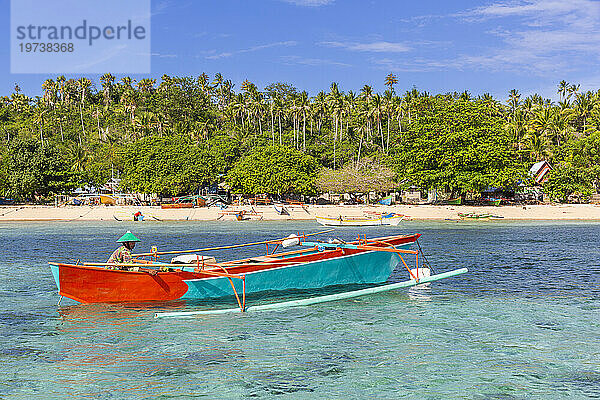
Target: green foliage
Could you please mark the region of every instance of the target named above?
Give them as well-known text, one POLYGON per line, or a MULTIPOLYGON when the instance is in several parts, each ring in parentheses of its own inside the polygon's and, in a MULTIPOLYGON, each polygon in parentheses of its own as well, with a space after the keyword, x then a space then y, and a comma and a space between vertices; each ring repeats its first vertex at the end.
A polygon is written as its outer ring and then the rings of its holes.
POLYGON ((299 194, 310 195, 316 193, 315 183, 319 165, 313 157, 306 155, 300 151, 283 146, 270 146, 256 149, 241 159, 228 173, 227 180, 232 189, 237 193, 248 194, 299 194))
MULTIPOLYGON (((193 191, 199 186, 231 171, 236 162, 270 146, 283 146, 314 158, 317 166, 337 170, 342 166, 360 164, 365 158, 385 161, 405 184, 460 192, 477 191, 490 186, 510 186, 521 180, 533 162, 547 159, 551 164, 565 163, 579 171, 585 171, 588 180, 598 189, 600 185, 600 91, 579 92, 579 86, 561 82, 558 92, 560 101, 555 103, 536 94, 523 99, 516 89, 511 91, 505 105, 486 94, 475 99, 468 91, 432 96, 415 88, 402 94, 397 77, 390 73, 382 82, 389 88, 383 93, 376 93, 366 84, 359 93, 345 92, 336 83, 313 96, 284 82, 273 83, 262 89, 247 80, 240 84, 236 93, 234 83, 217 73, 213 78, 203 73, 196 77, 172 77, 165 74, 161 80, 122 77, 118 82, 112 74, 104 74, 96 84, 86 78, 70 79, 60 76, 43 82, 41 97, 30 97, 18 91, 0 99, 0 190, 2 194, 27 199, 35 193, 66 190, 74 181, 100 186, 110 177, 122 174, 129 189, 169 194, 193 191), (34 174, 18 180, 19 169, 8 152, 10 147, 22 140, 32 140, 59 153, 58 159, 50 150, 48 163, 55 165, 50 174, 66 171, 57 181, 62 183, 43 189, 39 187, 40 177, 34 174), (175 138, 183 147, 178 148, 166 138, 175 138)), ((237 191, 299 192, 302 185, 287 188, 288 177, 275 185, 257 184, 251 188, 238 184, 237 191)), ((306 195, 315 188, 308 184, 306 195)), ((38 168, 30 165, 28 171, 38 168)))
POLYGON ((480 191, 490 186, 505 187, 514 186, 525 173, 525 165, 518 160, 518 155, 508 135, 502 128, 502 117, 497 113, 490 115, 484 103, 480 101, 449 101, 441 96, 433 98, 420 98, 414 101, 418 111, 408 131, 401 137, 390 158, 395 165, 400 179, 407 179, 407 184, 428 188, 444 188, 455 193, 464 193, 470 191, 480 191))
POLYGON ((551 199, 561 202, 567 202, 572 195, 584 200, 587 200, 593 192, 592 180, 590 174, 587 170, 580 168, 568 163, 561 163, 550 172, 549 178, 544 184, 544 189, 551 199))
POLYGON ((21 200, 30 200, 37 196, 44 197, 51 194, 63 193, 76 187, 76 174, 70 171, 63 155, 56 146, 48 143, 43 146, 37 141, 33 139, 19 139, 12 142, 9 148, 7 175, 8 187, 7 194, 21 200))
POLYGON ((4 146, 0 146, 0 196, 8 196, 10 191, 10 187, 8 178, 9 174, 9 170, 10 162, 8 149, 4 146))
POLYGON ((241 144, 239 139, 228 135, 219 135, 207 141, 207 146, 212 157, 214 166, 218 174, 225 174, 235 163, 241 157, 241 144))
POLYGON ((122 187, 128 190, 144 193, 156 193, 172 196, 195 192, 201 187, 215 181, 215 170, 213 160, 206 150, 194 143, 190 138, 179 135, 162 137, 148 137, 138 140, 130 145, 120 155, 123 168, 122 187))

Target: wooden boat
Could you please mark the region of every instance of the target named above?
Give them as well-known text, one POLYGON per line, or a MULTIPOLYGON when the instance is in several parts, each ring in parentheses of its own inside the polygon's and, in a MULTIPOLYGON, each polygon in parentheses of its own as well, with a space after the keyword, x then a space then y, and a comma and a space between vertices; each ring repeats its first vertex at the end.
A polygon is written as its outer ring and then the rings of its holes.
POLYGON ((189 208, 193 208, 195 207, 193 203, 187 203, 184 202, 180 203, 169 203, 161 204, 161 209, 176 209, 189 208))
POLYGON ((285 206, 284 204, 280 203, 276 203, 272 205, 276 213, 280 215, 289 215, 289 211, 285 206))
POLYGON ((382 226, 387 225, 392 226, 396 226, 404 219, 403 215, 392 213, 387 214, 383 214, 379 216, 361 217, 348 217, 340 216, 336 218, 332 217, 316 216, 315 218, 318 223, 325 226, 382 226))
POLYGON ((462 203, 462 198, 460 197, 456 198, 447 200, 447 204, 452 205, 461 205, 462 203))
POLYGON ((498 219, 502 219, 505 218, 501 216, 484 213, 479 214, 475 213, 458 213, 458 215, 460 219, 478 220, 489 220, 498 219))
POLYGON ((381 200, 377 203, 382 205, 386 205, 388 206, 392 204, 392 195, 385 197, 381 199, 381 200))
POLYGON ((488 198, 486 199, 482 199, 482 201, 484 205, 495 206, 500 206, 502 201, 502 199, 500 198, 488 198))
POLYGON ((239 221, 256 220, 263 220, 263 214, 253 209, 251 210, 242 210, 228 209, 226 210, 222 210, 218 212, 217 220, 226 219, 239 221))
POLYGON ((154 247, 152 252, 134 255, 134 261, 127 264, 91 263, 75 264, 50 262, 51 268, 60 295, 83 303, 167 301, 181 299, 212 299, 235 295, 241 310, 245 309, 245 294, 268 291, 323 288, 333 285, 356 284, 375 284, 385 282, 397 266, 405 266, 416 285, 427 274, 419 273, 419 251, 407 249, 419 239, 419 234, 405 236, 401 235, 369 239, 364 237, 352 242, 310 242, 307 237, 330 231, 304 235, 292 235, 288 238, 259 242, 192 250, 174 251, 159 251, 154 247), (198 252, 236 248, 266 244, 267 254, 257 257, 218 263, 212 257, 200 256, 198 252), (168 254, 184 254, 187 259, 181 264, 176 263, 181 256, 172 259, 170 263, 158 262, 159 257, 168 254), (410 269, 404 258, 409 253, 416 257, 416 268, 410 269), (280 247, 299 245, 304 247, 300 250, 276 252, 280 247))
POLYGON ((161 209, 178 209, 185 208, 206 207, 206 200, 204 197, 197 195, 192 195, 190 196, 185 196, 174 199, 176 200, 172 203, 165 203, 161 204, 161 209))

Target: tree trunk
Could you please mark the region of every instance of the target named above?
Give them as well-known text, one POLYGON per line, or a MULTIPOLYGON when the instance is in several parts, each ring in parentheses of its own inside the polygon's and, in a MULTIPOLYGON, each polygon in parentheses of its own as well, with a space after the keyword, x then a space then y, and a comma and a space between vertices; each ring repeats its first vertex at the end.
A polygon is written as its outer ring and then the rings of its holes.
POLYGON ((305 113, 303 113, 303 149, 305 152, 306 148, 306 132, 305 113))
POLYGON ((389 148, 390 134, 390 117, 388 114, 387 127, 387 141, 386 152, 389 152, 389 148))
POLYGON ((100 141, 102 138, 100 127, 99 116, 98 108, 96 113, 97 119, 97 124, 99 136, 100 141))
MULTIPOLYGON (((85 129, 83 119, 82 108, 80 104, 80 114, 82 129, 83 134, 85 135, 85 129)), ((82 143, 81 134, 79 134, 79 144, 81 147, 82 143)))

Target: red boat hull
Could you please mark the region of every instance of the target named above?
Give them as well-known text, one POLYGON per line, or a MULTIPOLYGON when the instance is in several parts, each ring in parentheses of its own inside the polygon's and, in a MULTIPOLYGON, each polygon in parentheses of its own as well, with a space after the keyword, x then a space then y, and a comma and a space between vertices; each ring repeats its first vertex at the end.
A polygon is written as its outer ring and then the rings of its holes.
MULTIPOLYGON (((214 278, 215 276, 200 272, 191 272, 179 270, 164 272, 159 272, 155 275, 151 275, 147 272, 108 269, 100 267, 66 264, 53 264, 53 272, 59 290, 59 294, 82 303, 138 302, 167 301, 179 299, 189 290, 185 280, 214 278)), ((339 249, 295 255, 292 251, 284 258, 277 258, 268 262, 227 266, 227 272, 231 274, 242 274, 286 266, 291 262, 307 262, 323 260, 364 252, 364 250, 339 249)), ((408 244, 414 242, 420 235, 379 238, 378 240, 395 245, 408 244)))

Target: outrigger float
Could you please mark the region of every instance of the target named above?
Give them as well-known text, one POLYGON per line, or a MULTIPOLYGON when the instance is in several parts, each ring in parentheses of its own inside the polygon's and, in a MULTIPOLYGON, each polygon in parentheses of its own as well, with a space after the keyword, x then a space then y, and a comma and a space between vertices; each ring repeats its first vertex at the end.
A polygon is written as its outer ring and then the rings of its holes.
POLYGON ((234 309, 165 313, 157 313, 157 317, 254 311, 312 304, 358 296, 422 284, 468 272, 465 268, 430 276, 430 270, 420 260, 425 259, 421 250, 410 250, 410 246, 418 242, 420 234, 391 236, 371 239, 359 235, 356 241, 346 242, 338 239, 331 241, 309 241, 308 237, 331 232, 332 229, 316 233, 291 235, 285 238, 233 245, 190 250, 160 251, 155 247, 148 253, 134 254, 131 263, 106 263, 90 262, 71 264, 50 262, 51 268, 60 295, 82 303, 133 303, 178 300, 206 300, 234 296, 238 307, 234 309), (271 304, 251 306, 246 306, 246 296, 252 293, 298 289, 318 289, 336 285, 365 284, 381 284, 386 282, 397 266, 403 266, 411 277, 408 281, 377 286, 364 289, 305 299, 271 304), (237 248, 265 245, 267 254, 255 257, 225 262, 216 262, 215 258, 197 253, 237 248), (415 257, 414 267, 410 267, 404 258, 410 255, 415 257), (303 246, 301 250, 277 251, 289 246, 303 246), (160 258, 167 255, 180 255, 167 262, 161 262, 160 258))

